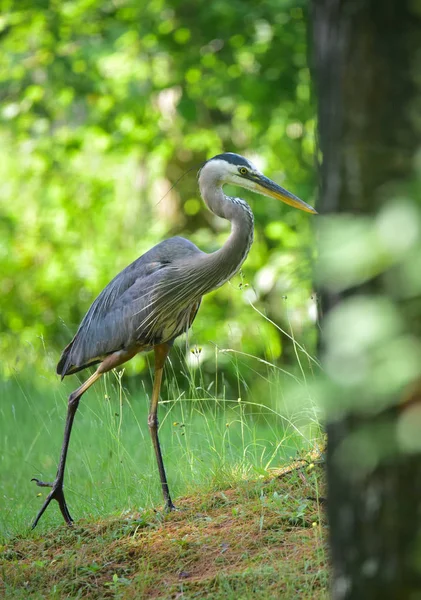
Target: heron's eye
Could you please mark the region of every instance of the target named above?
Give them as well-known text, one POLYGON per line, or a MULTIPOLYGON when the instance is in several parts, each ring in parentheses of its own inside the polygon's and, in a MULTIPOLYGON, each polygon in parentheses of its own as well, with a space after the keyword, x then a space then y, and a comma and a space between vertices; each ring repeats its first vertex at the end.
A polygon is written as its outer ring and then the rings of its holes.
POLYGON ((243 167, 240 167, 239 169, 239 173, 242 175, 246 175, 248 172, 247 168, 243 167))

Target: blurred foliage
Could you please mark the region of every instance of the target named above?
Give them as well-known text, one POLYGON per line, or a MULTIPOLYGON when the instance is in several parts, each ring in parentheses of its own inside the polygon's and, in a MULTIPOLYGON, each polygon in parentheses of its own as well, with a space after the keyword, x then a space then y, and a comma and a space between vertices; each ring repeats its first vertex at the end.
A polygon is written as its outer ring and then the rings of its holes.
MULTIPOLYGON (((314 202, 314 109, 310 96, 310 75, 306 60, 306 2, 284 0, 213 2, 138 0, 4 0, 0 24, 0 88, 1 100, 0 123, 0 315, 2 368, 15 370, 18 358, 24 363, 44 359, 43 342, 55 361, 62 346, 69 341, 83 315, 97 294, 119 270, 160 240, 176 233, 188 237, 207 252, 220 247, 227 235, 227 225, 205 210, 198 195, 195 173, 200 162, 220 151, 237 151, 251 157, 266 173, 308 202, 314 202), (189 169, 194 169, 168 194, 171 185, 189 169)), ((194 328, 193 341, 202 344, 215 343, 274 360, 288 356, 289 339, 249 305, 250 297, 269 318, 310 343, 312 339, 310 269, 311 245, 309 216, 262 197, 253 198, 245 192, 256 215, 256 240, 241 276, 205 300, 194 328)), ((132 368, 141 369, 146 360, 140 357, 132 368)))
MULTIPOLYGON (((325 375, 328 379, 316 394, 320 404, 331 417, 351 411, 375 414, 396 403, 396 397, 406 402, 421 374, 420 310, 421 290, 421 187, 417 171, 413 180, 383 187, 384 202, 375 215, 339 214, 323 215, 319 220, 320 245, 316 275, 319 283, 336 296, 344 294, 343 299, 326 315, 323 328, 325 348, 322 356, 325 375), (349 290, 359 290, 350 295, 349 290)), ((388 437, 388 450, 392 442, 388 437)))

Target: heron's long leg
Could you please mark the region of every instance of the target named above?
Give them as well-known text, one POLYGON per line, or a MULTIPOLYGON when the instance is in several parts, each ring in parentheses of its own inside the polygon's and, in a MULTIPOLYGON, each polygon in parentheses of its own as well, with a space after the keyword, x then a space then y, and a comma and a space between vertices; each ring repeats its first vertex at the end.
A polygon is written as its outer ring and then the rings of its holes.
POLYGON ((154 383, 148 419, 148 424, 156 456, 166 510, 171 510, 175 508, 171 499, 160 446, 158 435, 158 425, 157 410, 162 379, 164 364, 170 349, 170 344, 162 344, 154 347, 155 355, 155 368, 154 383))
POLYGON ((136 354, 136 348, 129 351, 122 350, 109 355, 99 366, 95 373, 88 378, 79 388, 70 394, 68 402, 68 408, 65 427, 63 443, 56 477, 54 482, 44 482, 34 478, 33 480, 41 487, 53 487, 49 495, 48 495, 35 520, 31 528, 35 528, 39 520, 52 500, 55 499, 58 503, 62 514, 67 524, 72 525, 73 521, 68 510, 65 499, 63 489, 64 473, 67 454, 73 422, 79 403, 81 397, 104 373, 122 364, 131 358, 136 354))
POLYGON ((86 390, 103 374, 99 369, 76 390, 70 394, 68 401, 68 408, 65 427, 63 443, 56 477, 54 482, 44 482, 34 478, 31 480, 36 482, 39 487, 52 487, 52 491, 48 495, 45 501, 32 525, 32 529, 35 528, 38 522, 48 506, 53 499, 58 502, 61 512, 67 524, 72 525, 73 521, 68 510, 63 491, 63 485, 65 466, 71 432, 74 419, 79 403, 81 397, 86 390))

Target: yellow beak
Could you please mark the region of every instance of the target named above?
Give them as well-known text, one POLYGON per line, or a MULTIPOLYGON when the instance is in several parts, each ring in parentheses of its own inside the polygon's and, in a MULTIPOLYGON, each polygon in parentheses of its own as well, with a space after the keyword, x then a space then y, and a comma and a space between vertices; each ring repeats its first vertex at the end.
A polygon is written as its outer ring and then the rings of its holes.
POLYGON ((256 190, 262 194, 279 200, 289 205, 309 213, 317 214, 316 210, 293 194, 289 192, 268 178, 262 175, 253 180, 256 185, 256 190))

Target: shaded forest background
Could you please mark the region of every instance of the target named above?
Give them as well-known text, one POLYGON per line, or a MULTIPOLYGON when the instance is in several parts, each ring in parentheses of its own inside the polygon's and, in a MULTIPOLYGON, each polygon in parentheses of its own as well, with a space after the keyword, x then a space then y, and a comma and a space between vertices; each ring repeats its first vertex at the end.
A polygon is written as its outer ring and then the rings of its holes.
MULTIPOLYGON (((239 151, 255 161, 269 176, 311 204, 315 201, 315 108, 311 99, 309 69, 307 64, 306 3, 272 0, 263 3, 217 0, 211 3, 119 0, 8 2, 0 23, 0 83, 1 105, 0 138, 0 346, 2 375, 26 373, 35 365, 37 374, 51 373, 63 346, 69 341, 90 303, 114 275, 150 247, 170 235, 184 235, 208 252, 218 249, 227 237, 228 225, 205 210, 197 191, 196 173, 202 161, 221 151, 239 151), (168 190, 187 171, 184 178, 168 190)), ((241 275, 205 299, 188 343, 196 345, 204 376, 214 377, 214 345, 297 366, 290 334, 311 351, 315 342, 315 302, 310 285, 312 242, 309 216, 276 202, 243 192, 256 216, 256 240, 241 275), (259 315, 249 302, 266 316, 259 315)), ((238 377, 236 362, 221 354, 228 383, 234 387, 238 377)), ((129 373, 142 372, 147 363, 142 355, 127 366, 129 373)), ((253 360, 253 369, 241 371, 246 383, 251 384, 255 369, 264 372, 265 366, 253 360)))

